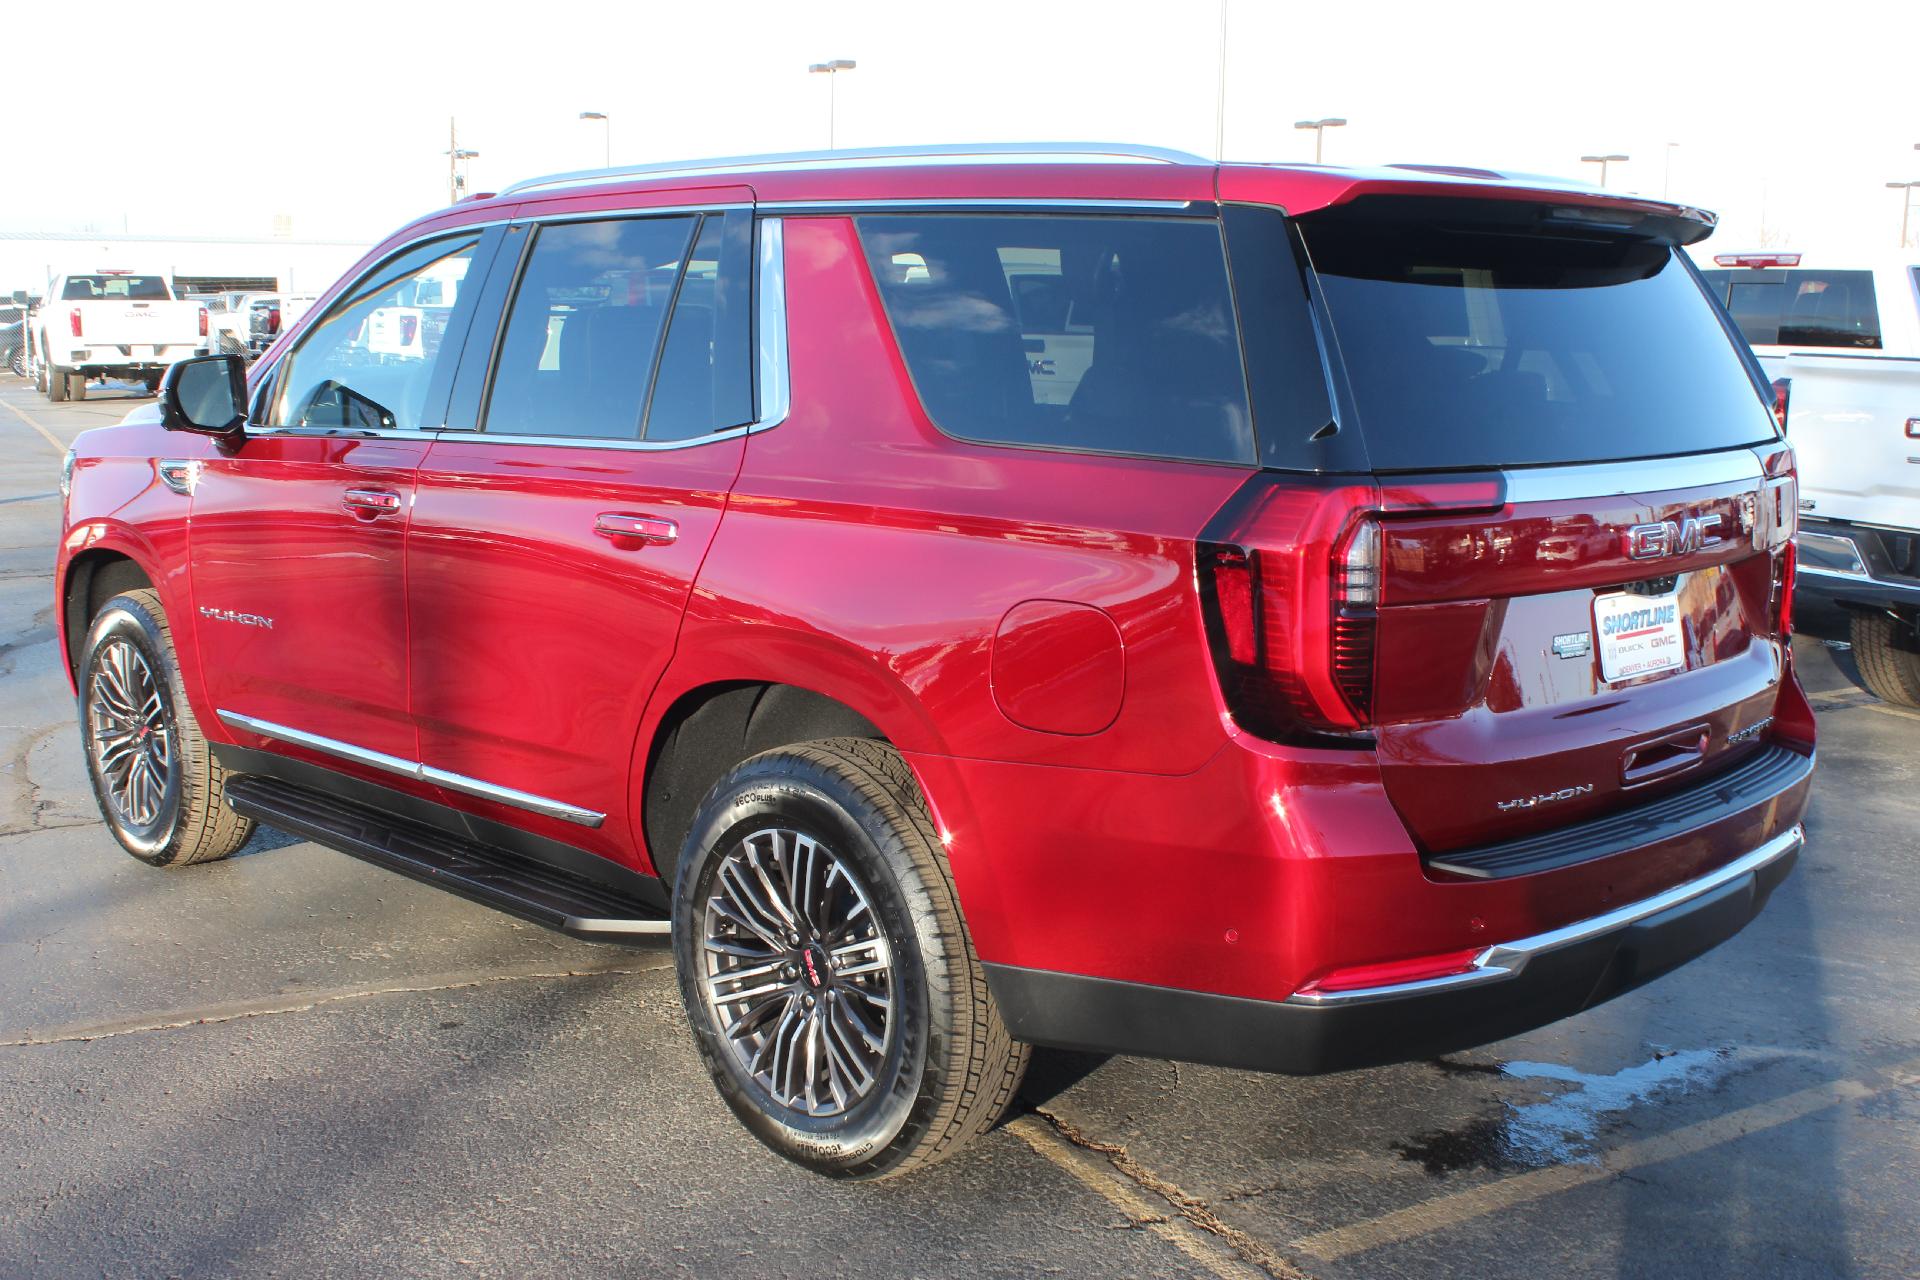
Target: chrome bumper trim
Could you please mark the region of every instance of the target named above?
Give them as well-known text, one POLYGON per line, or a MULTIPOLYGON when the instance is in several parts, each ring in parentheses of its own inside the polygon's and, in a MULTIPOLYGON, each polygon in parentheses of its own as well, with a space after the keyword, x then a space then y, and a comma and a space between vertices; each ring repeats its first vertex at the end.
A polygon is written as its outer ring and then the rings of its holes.
POLYGON ((606 821, 603 813, 473 778, 260 719, 221 709, 216 713, 225 725, 266 738, 284 742, 396 775, 591 828, 598 828, 606 821))
POLYGON ((1719 868, 1654 896, 1551 931, 1488 947, 1476 957, 1471 968, 1460 973, 1400 984, 1332 992, 1309 992, 1292 994, 1284 1003, 1314 1007, 1348 1006, 1402 998, 1501 981, 1517 976, 1531 959, 1631 925, 1701 897, 1741 877, 1757 871, 1799 849, 1804 843, 1804 829, 1799 825, 1719 868))

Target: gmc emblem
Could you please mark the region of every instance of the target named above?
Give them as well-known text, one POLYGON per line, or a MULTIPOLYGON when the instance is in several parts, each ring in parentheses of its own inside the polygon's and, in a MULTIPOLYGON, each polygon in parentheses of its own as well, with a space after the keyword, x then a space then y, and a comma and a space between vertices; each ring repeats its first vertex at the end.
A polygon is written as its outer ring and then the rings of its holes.
POLYGON ((1722 544, 1726 540, 1708 531, 1722 523, 1720 514, 1702 516, 1635 525, 1624 532, 1623 538, 1626 554, 1632 559, 1645 560, 1692 553, 1722 544))

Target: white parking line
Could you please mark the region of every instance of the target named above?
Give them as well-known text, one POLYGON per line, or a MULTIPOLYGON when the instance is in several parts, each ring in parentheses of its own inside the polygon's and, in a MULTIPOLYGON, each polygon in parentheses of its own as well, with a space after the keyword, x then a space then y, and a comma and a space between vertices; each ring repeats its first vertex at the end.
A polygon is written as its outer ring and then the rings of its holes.
POLYGON ((1847 1079, 1820 1084, 1603 1153, 1597 1164, 1554 1165, 1416 1204, 1378 1217, 1296 1239, 1287 1247, 1328 1262, 1389 1244, 1406 1241, 1584 1185, 1610 1180, 1635 1168, 1681 1158, 1848 1103, 1920 1084, 1920 1057, 1883 1071, 1873 1081, 1847 1079))

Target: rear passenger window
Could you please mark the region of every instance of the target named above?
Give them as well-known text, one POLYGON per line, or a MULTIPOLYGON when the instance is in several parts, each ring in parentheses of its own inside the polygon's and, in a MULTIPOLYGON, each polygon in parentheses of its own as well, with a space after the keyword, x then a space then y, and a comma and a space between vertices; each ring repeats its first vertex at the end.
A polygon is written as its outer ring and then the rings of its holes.
POLYGON ((1882 344, 1872 272, 1865 270, 1818 270, 1763 268, 1706 271, 1702 273, 1714 295, 1725 303, 1737 326, 1751 345, 1878 349, 1882 344))
POLYGON ((494 434, 634 440, 640 435, 643 409, 661 338, 698 217, 675 217, 555 223, 539 228, 511 307, 486 414, 485 431, 494 434))
POLYGON ((650 441, 683 441, 747 423, 753 418, 752 383, 747 358, 750 331, 748 297, 751 220, 746 213, 707 216, 682 278, 645 418, 644 438, 650 441))
POLYGON ((939 427, 965 440, 1063 449, 1251 464, 1255 451, 1237 330, 1218 223, 1198 218, 924 215, 862 217, 857 222, 875 279, 924 408, 939 427))

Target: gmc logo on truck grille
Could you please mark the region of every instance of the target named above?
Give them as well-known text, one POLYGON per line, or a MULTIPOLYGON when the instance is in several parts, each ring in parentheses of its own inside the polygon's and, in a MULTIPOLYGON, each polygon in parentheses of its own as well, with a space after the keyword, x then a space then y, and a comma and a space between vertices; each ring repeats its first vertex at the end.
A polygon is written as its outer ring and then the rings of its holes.
POLYGON ((1623 535, 1625 552, 1632 559, 1645 560, 1692 553, 1722 544, 1726 540, 1709 531, 1721 523, 1721 516, 1714 514, 1687 518, 1677 522, 1669 520, 1632 526, 1623 535))

